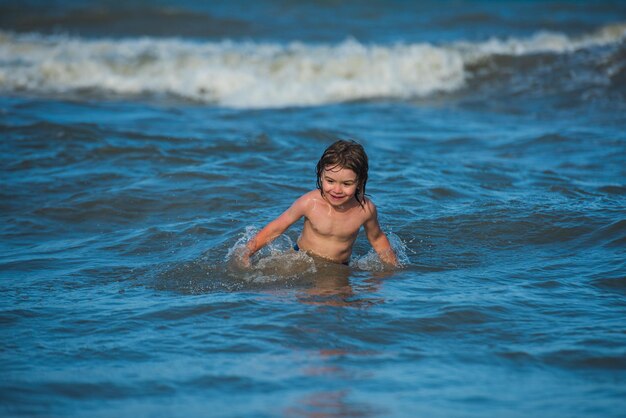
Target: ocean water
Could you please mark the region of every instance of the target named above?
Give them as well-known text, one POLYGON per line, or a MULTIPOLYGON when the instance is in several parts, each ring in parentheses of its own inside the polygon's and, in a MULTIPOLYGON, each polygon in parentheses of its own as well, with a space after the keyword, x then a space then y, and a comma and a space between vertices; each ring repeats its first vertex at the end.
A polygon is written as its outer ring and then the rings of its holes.
POLYGON ((0 1, 0 415, 8 417, 172 417, 625 417, 626 400, 626 3, 619 1, 265 1, 77 1, 0 1), (339 138, 361 141, 370 157, 368 192, 404 265, 397 269, 384 269, 360 234, 349 267, 321 262, 288 250, 302 227, 300 222, 253 258, 252 270, 239 270, 231 257, 241 243, 315 185, 315 164, 327 145, 339 138))

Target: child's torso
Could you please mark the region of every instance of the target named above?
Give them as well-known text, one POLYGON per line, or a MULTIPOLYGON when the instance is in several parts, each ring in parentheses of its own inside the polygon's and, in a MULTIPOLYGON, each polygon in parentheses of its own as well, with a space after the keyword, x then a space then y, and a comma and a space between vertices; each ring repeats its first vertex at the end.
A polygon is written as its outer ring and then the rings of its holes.
POLYGON ((344 212, 338 211, 325 201, 321 200, 314 203, 307 212, 302 233, 299 240, 299 246, 303 249, 328 259, 339 262, 344 262, 348 260, 352 251, 352 247, 361 226, 367 218, 367 212, 357 203, 344 212))

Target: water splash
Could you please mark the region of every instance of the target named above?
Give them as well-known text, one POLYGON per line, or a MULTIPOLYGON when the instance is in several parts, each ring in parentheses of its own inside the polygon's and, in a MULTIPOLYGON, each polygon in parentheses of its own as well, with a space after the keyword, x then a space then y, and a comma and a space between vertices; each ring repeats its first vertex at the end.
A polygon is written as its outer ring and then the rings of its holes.
MULTIPOLYGON (((353 257, 350 263, 351 267, 366 271, 382 271, 389 270, 389 267, 384 264, 374 249, 370 249, 365 255, 353 257)), ((399 236, 392 232, 386 232, 387 237, 396 255, 400 268, 401 268, 410 264, 409 258, 407 254, 408 248, 399 236)))
POLYGON ((258 230, 255 226, 247 226, 242 234, 228 251, 225 257, 225 261, 229 266, 229 270, 232 275, 249 283, 269 283, 293 279, 300 279, 317 272, 315 261, 303 251, 293 251, 294 244, 290 237, 284 234, 279 236, 256 253, 250 258, 251 264, 249 268, 245 267, 241 259, 246 249, 246 243, 257 234, 258 230))

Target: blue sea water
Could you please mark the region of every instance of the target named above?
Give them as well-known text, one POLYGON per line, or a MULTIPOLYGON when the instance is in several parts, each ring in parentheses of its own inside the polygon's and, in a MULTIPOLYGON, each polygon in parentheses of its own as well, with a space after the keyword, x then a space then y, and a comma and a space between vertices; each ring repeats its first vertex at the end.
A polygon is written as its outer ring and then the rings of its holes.
POLYGON ((626 6, 622 1, 274 1, 77 1, 0 1, 0 412, 2 416, 423 417, 624 417, 626 408, 626 6), (254 258, 252 270, 237 269, 230 257, 240 243, 315 186, 315 164, 326 146, 338 138, 359 140, 370 157, 368 192, 378 207, 381 224, 404 262, 400 269, 385 269, 360 235, 349 267, 325 263, 290 251, 302 225, 297 224, 254 258))

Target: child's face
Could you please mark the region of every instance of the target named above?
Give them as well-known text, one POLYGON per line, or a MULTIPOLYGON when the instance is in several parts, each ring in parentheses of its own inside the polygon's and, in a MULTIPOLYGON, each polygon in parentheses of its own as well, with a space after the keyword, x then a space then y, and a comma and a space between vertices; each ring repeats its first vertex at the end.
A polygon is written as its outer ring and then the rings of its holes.
POLYGON ((322 188, 326 199, 332 206, 341 206, 347 203, 355 197, 358 185, 356 173, 352 170, 337 166, 327 166, 322 173, 322 188))

